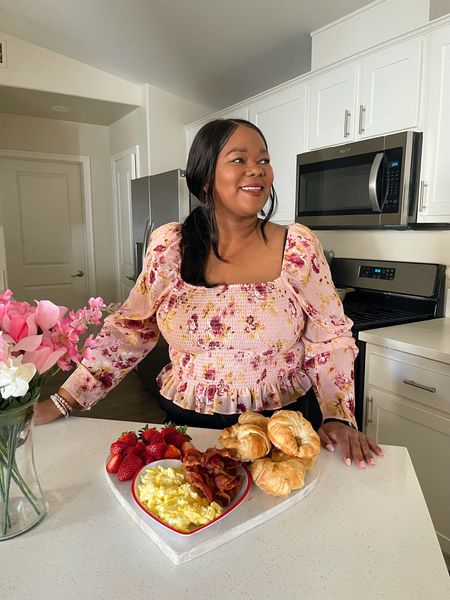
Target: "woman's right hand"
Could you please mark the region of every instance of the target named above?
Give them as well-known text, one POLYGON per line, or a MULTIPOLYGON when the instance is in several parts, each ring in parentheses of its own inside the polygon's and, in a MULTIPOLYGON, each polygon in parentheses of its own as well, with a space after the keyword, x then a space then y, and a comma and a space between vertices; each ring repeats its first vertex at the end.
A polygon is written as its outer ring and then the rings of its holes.
POLYGON ((38 425, 49 423, 56 420, 63 416, 51 399, 48 399, 38 403, 36 408, 36 412, 35 423, 38 425))

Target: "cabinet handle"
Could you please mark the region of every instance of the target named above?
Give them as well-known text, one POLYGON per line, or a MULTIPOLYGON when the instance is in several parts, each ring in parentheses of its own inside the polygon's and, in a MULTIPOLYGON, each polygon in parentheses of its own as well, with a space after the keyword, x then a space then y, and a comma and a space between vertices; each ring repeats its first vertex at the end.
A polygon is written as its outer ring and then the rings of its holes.
POLYGON ((423 390, 427 391, 431 393, 436 393, 436 388, 420 384, 412 380, 408 380, 404 379, 403 382, 404 384, 419 388, 423 390))
POLYGON ((365 132, 365 120, 366 108, 364 105, 360 105, 359 118, 359 133, 361 134, 365 132))
POLYGON ((425 196, 426 188, 428 187, 428 183, 426 181, 422 180, 421 180, 420 184, 419 201, 419 212, 422 212, 426 207, 425 200, 425 196))
POLYGON ((350 137, 349 124, 351 114, 350 111, 346 109, 345 111, 344 126, 344 137, 350 137))
POLYGON ((373 398, 368 396, 366 406, 367 410, 366 423, 366 429, 368 425, 372 423, 373 413, 373 398))

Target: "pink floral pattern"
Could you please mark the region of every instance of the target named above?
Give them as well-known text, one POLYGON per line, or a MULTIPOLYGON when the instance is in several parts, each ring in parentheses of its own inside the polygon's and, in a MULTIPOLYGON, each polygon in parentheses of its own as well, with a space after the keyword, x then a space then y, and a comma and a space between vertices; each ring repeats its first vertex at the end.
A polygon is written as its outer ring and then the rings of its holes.
POLYGON ((188 284, 181 279, 179 250, 181 226, 172 222, 154 231, 142 272, 128 299, 118 311, 106 319, 96 346, 63 386, 83 407, 90 408, 113 387, 154 347, 161 332, 168 343, 171 362, 162 370, 157 379, 162 395, 184 408, 203 413, 231 414, 254 410, 276 409, 291 403, 313 386, 325 417, 337 417, 354 421, 354 396, 353 365, 357 350, 350 332, 352 322, 345 316, 319 241, 307 227, 297 224, 289 226, 280 277, 272 281, 252 284, 233 284, 207 288, 188 284))

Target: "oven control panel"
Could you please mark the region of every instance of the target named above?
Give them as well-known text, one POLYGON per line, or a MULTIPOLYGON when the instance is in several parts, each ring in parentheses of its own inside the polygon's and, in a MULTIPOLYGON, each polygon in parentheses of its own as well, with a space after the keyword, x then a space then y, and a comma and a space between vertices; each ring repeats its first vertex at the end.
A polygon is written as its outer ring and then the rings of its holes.
POLYGON ((373 266, 361 265, 359 272, 359 277, 371 279, 394 280, 395 276, 396 268, 389 268, 378 266, 373 266))

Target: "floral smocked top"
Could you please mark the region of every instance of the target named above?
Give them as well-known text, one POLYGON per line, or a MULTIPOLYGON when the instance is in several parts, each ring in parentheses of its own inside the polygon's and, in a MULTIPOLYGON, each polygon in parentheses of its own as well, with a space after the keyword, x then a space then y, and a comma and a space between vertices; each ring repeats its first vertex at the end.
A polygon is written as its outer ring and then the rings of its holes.
POLYGON ((354 379, 353 364, 358 351, 350 332, 352 323, 345 315, 319 241, 307 227, 295 223, 288 228, 280 276, 274 280, 261 283, 219 285, 214 287, 194 286, 183 281, 180 274, 181 224, 171 223, 158 228, 153 233, 142 271, 128 298, 118 311, 106 318, 91 357, 83 361, 62 386, 84 407, 89 408, 104 396, 156 345, 160 332, 168 343, 171 362, 159 373, 157 380, 161 394, 183 408, 209 414, 214 413, 230 414, 280 408, 293 402, 313 386, 325 418, 339 418, 354 422, 354 379))

